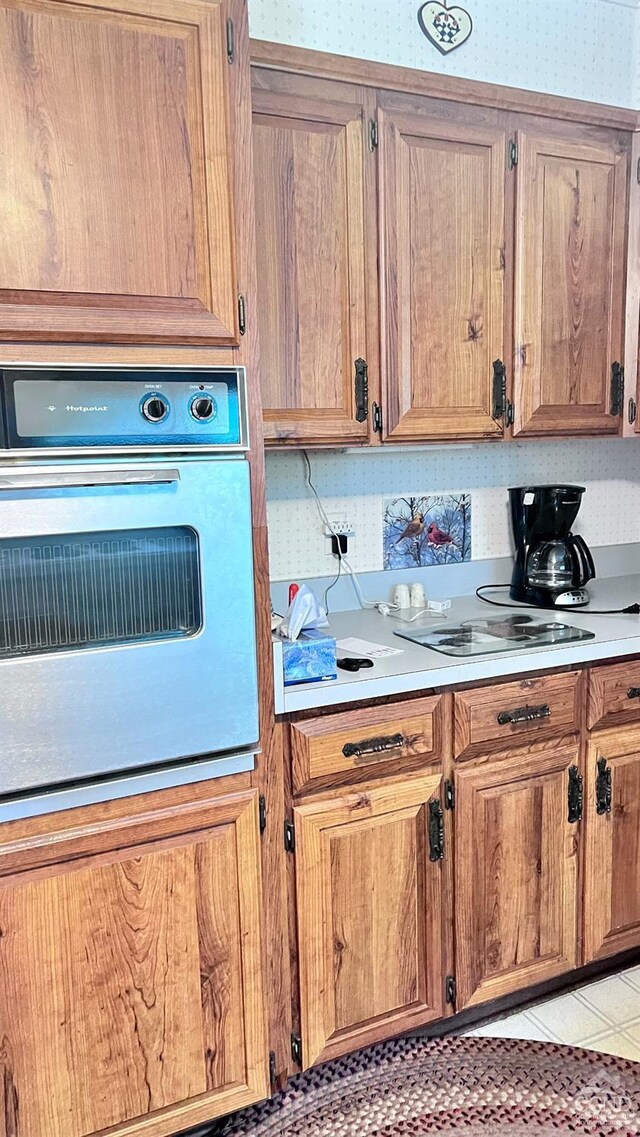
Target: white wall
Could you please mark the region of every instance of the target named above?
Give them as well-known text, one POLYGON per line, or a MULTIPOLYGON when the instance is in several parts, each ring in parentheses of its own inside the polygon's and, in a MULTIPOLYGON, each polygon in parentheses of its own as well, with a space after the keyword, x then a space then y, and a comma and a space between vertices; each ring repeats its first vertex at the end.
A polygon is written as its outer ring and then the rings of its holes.
POLYGON ((640 0, 459 0, 472 17, 474 27, 469 41, 445 57, 430 44, 419 28, 416 15, 422 0, 249 0, 250 33, 258 38, 436 72, 624 106, 640 106, 640 0))
MULTIPOLYGON (((511 545, 506 488, 513 485, 568 481, 587 487, 576 528, 593 548, 640 542, 640 439, 603 439, 586 441, 531 442, 401 450, 329 452, 310 452, 314 482, 332 519, 354 522, 356 534, 350 545, 350 561, 358 572, 375 572, 383 570, 383 500, 389 497, 467 491, 472 494, 472 560, 487 560, 511 555, 511 545)), ((272 580, 323 577, 333 568, 314 501, 307 487, 300 453, 270 453, 267 458, 268 510, 272 580)))
MULTIPOLYGON (((417 13, 421 0, 248 0, 252 36, 320 50, 618 105, 640 106, 640 0, 459 0, 472 16, 474 29, 468 42, 445 58, 429 43, 418 26, 417 13)), ((351 555, 355 568, 374 572, 382 567, 382 499, 387 495, 468 489, 473 495, 473 558, 508 556, 510 547, 505 488, 510 484, 558 479, 587 485, 579 528, 594 547, 640 541, 640 441, 603 440, 595 442, 553 442, 391 452, 340 454, 320 452, 312 458, 319 486, 334 513, 351 517, 358 528, 351 555)), ((330 571, 315 509, 303 480, 299 454, 270 454, 266 465, 272 578, 321 577, 330 571)))

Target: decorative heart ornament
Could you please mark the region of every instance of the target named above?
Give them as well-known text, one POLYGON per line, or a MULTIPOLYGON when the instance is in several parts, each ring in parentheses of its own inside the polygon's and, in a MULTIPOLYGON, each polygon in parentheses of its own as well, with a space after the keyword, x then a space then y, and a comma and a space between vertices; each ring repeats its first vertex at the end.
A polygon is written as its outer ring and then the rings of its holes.
POLYGON ((449 7, 439 0, 429 0, 420 7, 418 14, 418 21, 423 32, 433 45, 443 54, 447 54, 463 44, 471 34, 473 25, 469 13, 459 6, 449 7))

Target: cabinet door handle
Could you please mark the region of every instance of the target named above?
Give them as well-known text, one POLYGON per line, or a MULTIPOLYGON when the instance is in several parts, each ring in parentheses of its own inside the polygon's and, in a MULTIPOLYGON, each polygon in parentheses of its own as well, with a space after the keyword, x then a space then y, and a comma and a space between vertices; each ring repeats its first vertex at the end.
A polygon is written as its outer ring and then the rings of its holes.
POLYGON ((493 404, 492 417, 496 420, 500 419, 505 415, 507 399, 506 376, 506 369, 502 360, 496 359, 493 363, 493 389, 492 394, 493 404))
POLYGON ((516 724, 538 720, 546 718, 550 716, 551 710, 548 704, 543 704, 536 706, 527 705, 513 710, 506 710, 498 713, 497 718, 499 725, 516 724))
POLYGON ((627 691, 627 698, 629 699, 640 698, 640 687, 630 687, 627 691))
POLYGON ((354 387, 355 401, 355 420, 359 423, 365 422, 368 415, 369 405, 368 366, 366 361, 362 358, 357 358, 354 365, 355 369, 354 387))
POLYGON ((612 782, 611 767, 607 766, 606 758, 602 757, 597 762, 596 791, 596 814, 601 815, 611 812, 612 802, 612 782))
POLYGON ((405 737, 401 732, 396 734, 368 739, 357 742, 348 742, 343 746, 342 751, 343 755, 347 758, 352 757, 359 758, 396 749, 401 749, 405 744, 405 737))
POLYGON ((569 823, 576 823, 582 820, 583 812, 583 776, 580 774, 579 769, 576 765, 572 765, 569 769, 568 773, 569 777, 568 796, 568 819, 569 823))
POLYGON ((439 800, 436 799, 429 802, 429 814, 428 825, 430 856, 430 861, 435 862, 444 858, 444 817, 442 807, 439 800))

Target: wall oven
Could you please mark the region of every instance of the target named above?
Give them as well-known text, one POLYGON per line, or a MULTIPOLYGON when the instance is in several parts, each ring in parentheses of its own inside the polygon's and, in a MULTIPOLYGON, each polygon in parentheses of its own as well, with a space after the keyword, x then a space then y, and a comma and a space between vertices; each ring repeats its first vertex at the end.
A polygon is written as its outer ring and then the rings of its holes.
POLYGON ((259 736, 250 498, 243 369, 109 369, 4 367, 0 385, 0 820, 252 767, 259 736))

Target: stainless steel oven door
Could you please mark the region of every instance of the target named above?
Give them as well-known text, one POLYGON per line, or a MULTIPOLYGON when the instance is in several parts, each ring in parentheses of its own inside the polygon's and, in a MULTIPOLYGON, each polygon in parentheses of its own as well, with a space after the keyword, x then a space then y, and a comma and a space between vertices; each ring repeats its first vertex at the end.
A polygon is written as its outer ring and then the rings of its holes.
POLYGON ((226 458, 201 460, 71 463, 49 466, 23 464, 0 468, 0 795, 195 756, 255 746, 259 736, 249 474, 246 460, 226 458))

